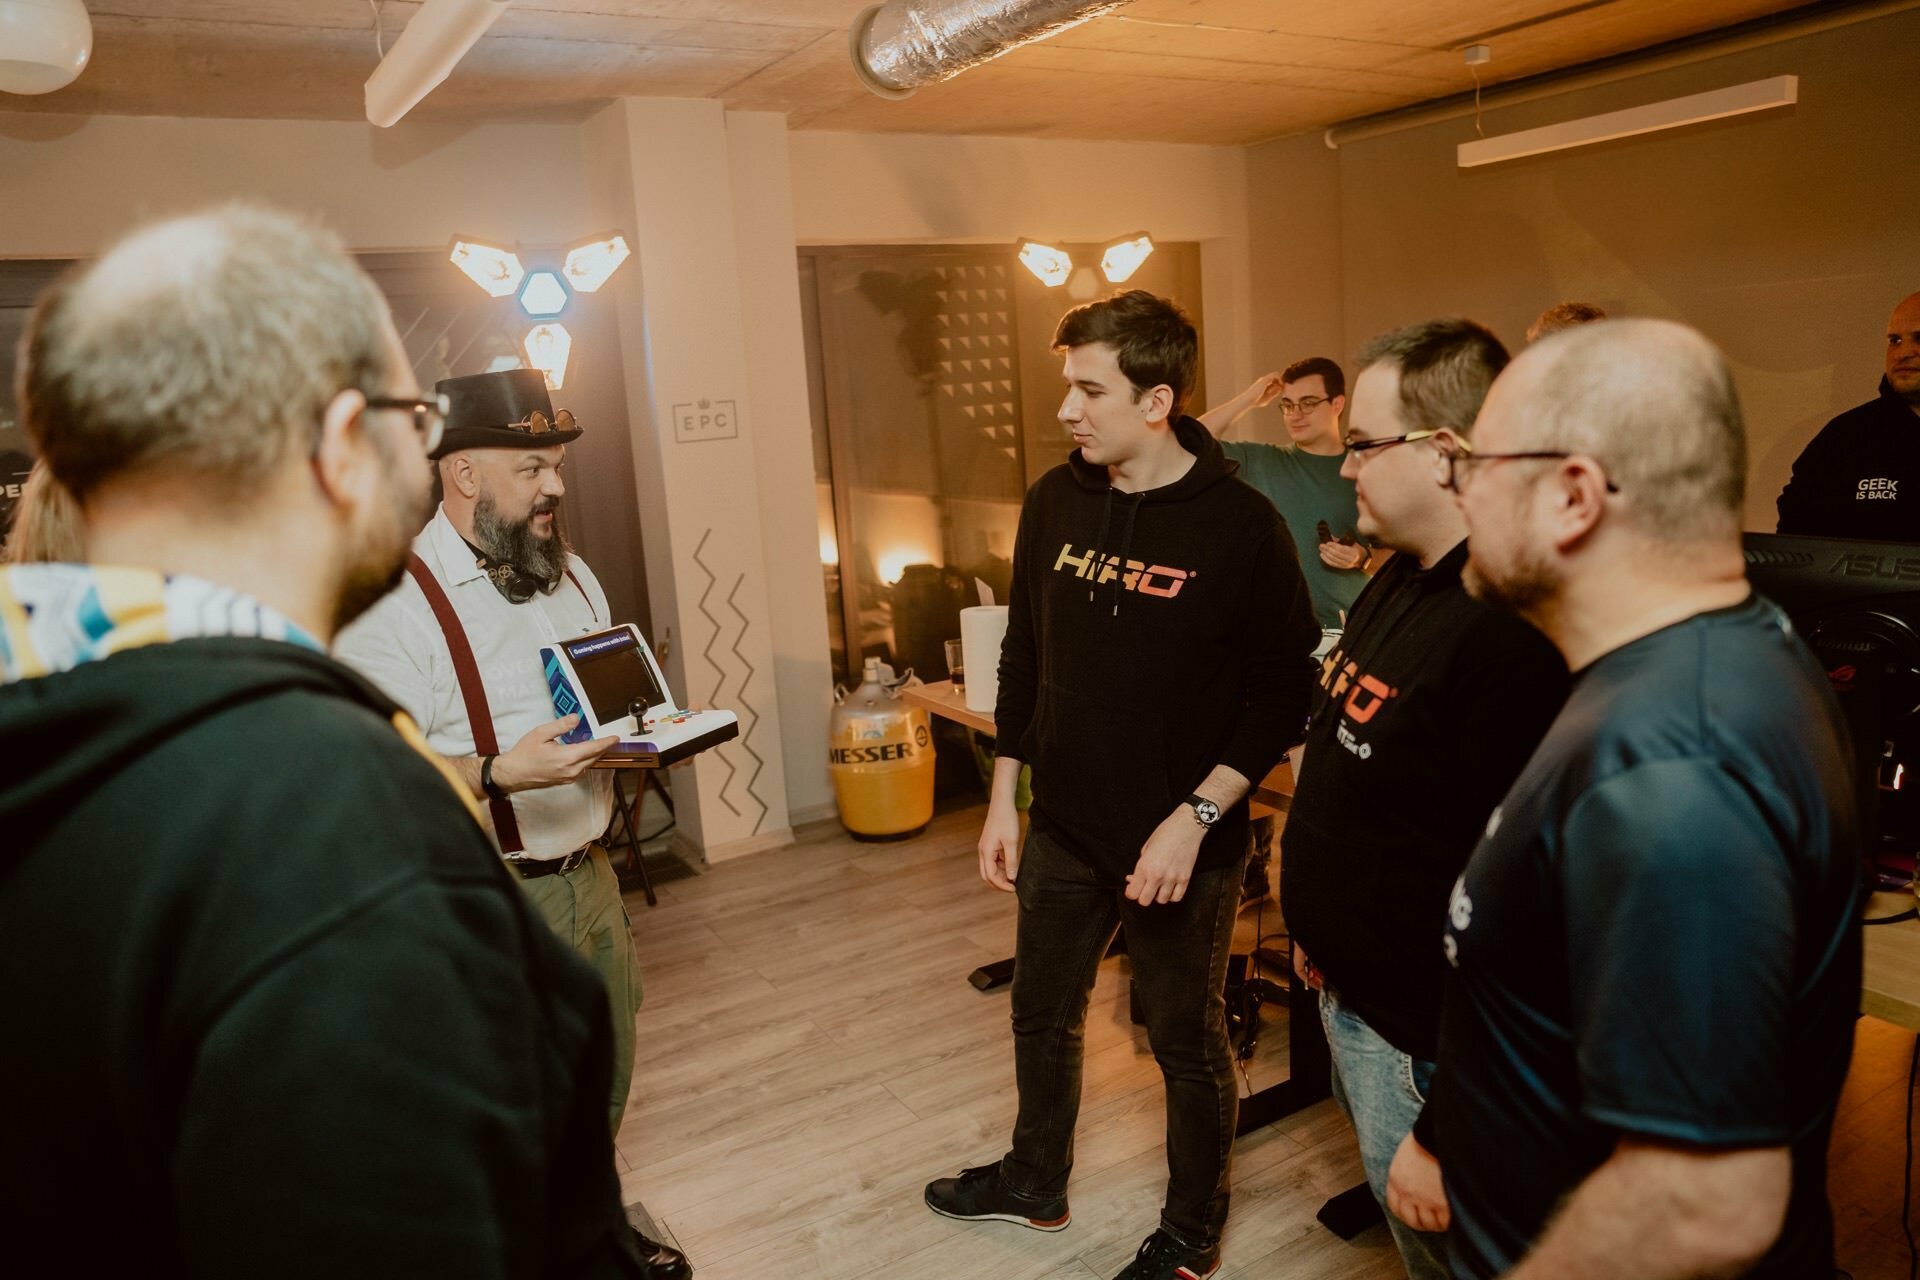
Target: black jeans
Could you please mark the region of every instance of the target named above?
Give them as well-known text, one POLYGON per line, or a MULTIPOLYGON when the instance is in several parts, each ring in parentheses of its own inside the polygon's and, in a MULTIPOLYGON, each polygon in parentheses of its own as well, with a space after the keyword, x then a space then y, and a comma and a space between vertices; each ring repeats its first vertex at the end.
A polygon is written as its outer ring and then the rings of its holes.
POLYGON ((1118 927, 1124 924, 1134 983, 1166 1089, 1168 1188, 1161 1225, 1189 1244, 1207 1248, 1218 1242, 1228 1211, 1230 1158, 1238 1107, 1238 1090, 1225 1023, 1224 982, 1244 862, 1194 874, 1182 902, 1141 907, 1124 899, 1122 889, 1101 883, 1090 868, 1037 828, 1028 835, 1017 881, 1019 909, 1012 1010, 1019 1108, 1011 1150, 1000 1165, 1003 1179, 1015 1193, 1041 1200, 1064 1195, 1073 1162, 1074 1135, 1081 1094, 1085 1018, 1096 970, 1118 927))

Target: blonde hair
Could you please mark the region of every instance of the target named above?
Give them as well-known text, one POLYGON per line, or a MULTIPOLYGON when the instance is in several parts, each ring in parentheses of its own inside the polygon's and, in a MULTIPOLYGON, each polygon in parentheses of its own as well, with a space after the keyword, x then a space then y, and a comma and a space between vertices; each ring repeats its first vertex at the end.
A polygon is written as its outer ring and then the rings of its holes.
POLYGON ((52 475, 44 462, 36 462, 32 467, 14 511, 11 528, 4 543, 4 561, 13 564, 48 563, 77 563, 85 560, 84 533, 80 509, 73 497, 52 475))

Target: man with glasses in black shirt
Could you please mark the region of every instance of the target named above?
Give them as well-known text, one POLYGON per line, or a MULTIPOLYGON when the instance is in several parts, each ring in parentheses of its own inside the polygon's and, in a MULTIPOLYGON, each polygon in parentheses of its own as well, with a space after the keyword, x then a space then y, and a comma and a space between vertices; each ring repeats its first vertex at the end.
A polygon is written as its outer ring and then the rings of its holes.
POLYGON ((1540 626, 1576 674, 1567 705, 1495 813, 1451 896, 1444 947, 1452 967, 1432 1100, 1390 1172, 1389 1203, 1423 1198, 1443 1170, 1454 1275, 1522 1280, 1571 1276, 1665 1280, 1734 1274, 1792 1280, 1833 1275, 1832 1221, 1825 1188, 1827 1142, 1850 1055, 1860 985, 1859 868, 1848 737, 1822 671, 1776 607, 1750 593, 1739 542, 1746 456, 1742 417, 1724 359, 1699 333, 1668 322, 1636 320, 1591 325, 1543 340, 1517 360, 1489 394, 1472 443, 1449 446, 1448 474, 1472 533, 1468 588, 1540 626))
MULTIPOLYGON (((1371 1189, 1384 1204, 1389 1163, 1421 1110, 1436 1056, 1446 966, 1439 947, 1448 894, 1490 813, 1566 697, 1566 666, 1537 630, 1468 596, 1460 577, 1468 556, 1465 521, 1441 480, 1440 440, 1465 441, 1482 399, 1509 357, 1496 336, 1470 320, 1450 319, 1415 325, 1376 338, 1361 354, 1342 473, 1357 492, 1361 536, 1398 551, 1356 601, 1346 629, 1322 669, 1303 772, 1285 824, 1283 902, 1298 978, 1320 991, 1319 1012, 1331 1051, 1334 1094, 1354 1127, 1371 1189)), ((1388 1219, 1411 1280, 1445 1280, 1445 1237, 1397 1217, 1388 1219)))

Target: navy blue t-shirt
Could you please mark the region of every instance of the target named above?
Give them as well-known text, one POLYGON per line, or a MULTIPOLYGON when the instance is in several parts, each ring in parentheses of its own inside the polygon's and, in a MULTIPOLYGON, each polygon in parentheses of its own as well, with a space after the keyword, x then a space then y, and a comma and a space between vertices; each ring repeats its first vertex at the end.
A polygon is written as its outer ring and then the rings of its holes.
POLYGON ((1825 1185, 1827 1143, 1850 1056, 1861 982, 1860 875, 1848 736, 1822 671, 1776 607, 1755 596, 1741 605, 1696 616, 1612 651, 1580 672, 1566 706, 1498 809, 1452 895, 1444 947, 1454 969, 1443 1014, 1440 1063, 1427 1118, 1444 1172, 1453 1216, 1451 1247, 1456 1277, 1503 1275, 1530 1250, 1563 1199, 1605 1161, 1623 1135, 1710 1149, 1791 1147, 1794 1174, 1783 1234, 1752 1276, 1798 1280, 1832 1274, 1832 1226, 1825 1185))

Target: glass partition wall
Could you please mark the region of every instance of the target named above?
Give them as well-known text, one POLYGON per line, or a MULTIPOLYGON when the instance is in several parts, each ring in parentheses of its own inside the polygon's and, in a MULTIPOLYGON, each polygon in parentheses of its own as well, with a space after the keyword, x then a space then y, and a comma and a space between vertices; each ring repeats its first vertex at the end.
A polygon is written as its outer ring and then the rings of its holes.
MULTIPOLYGON (((1011 246, 804 248, 799 263, 809 365, 820 545, 836 680, 855 682, 865 657, 875 656, 930 681, 947 678, 942 641, 959 636, 958 610, 980 600, 982 583, 1000 603, 1006 600, 1021 500, 1028 484, 1067 456, 1072 443, 1054 416, 1064 388, 1050 342, 1061 313, 1114 290, 1085 266, 1063 287, 1048 289, 1019 265, 1011 246)), ((1198 245, 1163 245, 1127 284, 1175 297, 1200 319, 1198 245)), ((1066 246, 1080 264, 1098 261, 1097 246, 1066 246)))

